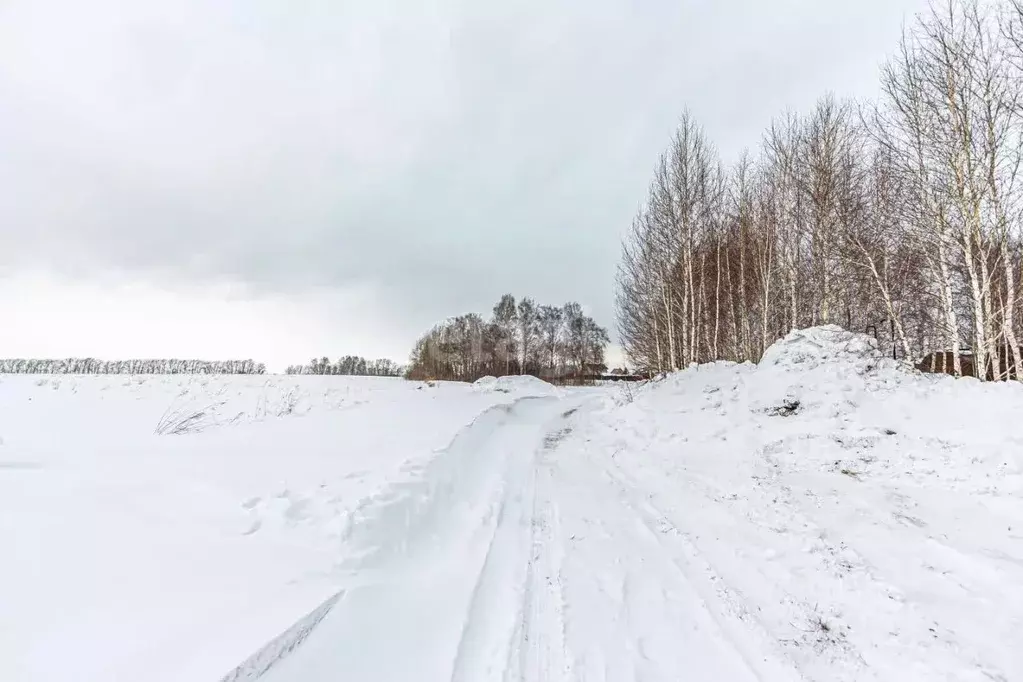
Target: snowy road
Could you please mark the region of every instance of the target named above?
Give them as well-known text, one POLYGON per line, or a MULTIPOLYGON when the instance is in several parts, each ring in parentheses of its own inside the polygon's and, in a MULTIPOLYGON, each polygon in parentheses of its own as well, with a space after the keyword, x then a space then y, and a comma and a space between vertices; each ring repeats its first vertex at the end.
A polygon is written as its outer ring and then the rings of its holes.
POLYGON ((1016 426, 1023 407, 1023 387, 925 377, 880 356, 870 339, 829 327, 793 333, 772 347, 758 366, 724 363, 695 367, 641 386, 560 389, 524 376, 466 384, 320 378, 3 378, 0 384, 0 606, 0 680, 15 682, 129 682, 384 680, 628 682, 670 680, 1005 682, 1023 678, 1019 633, 1023 625, 1023 440, 1016 426), (171 437, 152 433, 163 413, 181 403, 220 406, 200 432, 171 437))
POLYGON ((757 645, 756 640, 710 610, 701 591, 713 586, 694 583, 684 544, 608 470, 599 468, 572 425, 588 410, 585 397, 525 398, 486 411, 421 468, 416 477, 366 506, 350 540, 362 552, 346 565, 351 575, 342 591, 232 673, 225 679, 316 682, 336 679, 489 681, 526 680, 675 680, 682 670, 695 680, 799 679, 757 645))

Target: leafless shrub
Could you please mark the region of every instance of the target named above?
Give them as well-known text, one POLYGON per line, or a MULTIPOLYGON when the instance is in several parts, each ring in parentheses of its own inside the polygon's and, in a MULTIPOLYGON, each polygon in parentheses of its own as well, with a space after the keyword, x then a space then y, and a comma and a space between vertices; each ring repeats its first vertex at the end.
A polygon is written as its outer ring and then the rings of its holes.
POLYGON ((227 402, 221 400, 201 406, 188 405, 177 407, 171 406, 162 416, 158 422, 155 431, 156 435, 179 435, 200 432, 217 423, 218 410, 227 402))
POLYGON ((835 618, 830 619, 821 614, 815 605, 812 613, 808 614, 804 623, 800 624, 792 623, 793 627, 801 633, 801 637, 782 640, 787 644, 799 646, 810 646, 816 653, 821 654, 831 649, 849 650, 849 644, 846 638, 846 628, 835 618))
POLYGON ((268 403, 264 385, 264 392, 260 394, 257 398, 256 406, 254 411, 253 418, 257 421, 264 419, 268 413, 268 403))
POLYGON ((846 646, 846 636, 844 630, 839 623, 830 621, 818 613, 814 613, 808 619, 807 625, 804 629, 805 636, 804 641, 809 644, 819 653, 831 648, 838 648, 846 646))
POLYGON ((223 397, 224 387, 212 394, 206 393, 204 400, 198 400, 189 397, 191 391, 187 388, 182 388, 176 398, 163 414, 157 424, 154 432, 158 435, 180 435, 200 432, 219 423, 219 410, 228 402, 223 397))
POLYGON ((300 394, 297 387, 294 387, 282 396, 282 397, 276 408, 276 416, 281 417, 291 415, 294 413, 300 399, 300 394))
POLYGON ((635 399, 635 390, 630 382, 621 382, 615 392, 613 399, 614 404, 619 407, 633 403, 635 399))

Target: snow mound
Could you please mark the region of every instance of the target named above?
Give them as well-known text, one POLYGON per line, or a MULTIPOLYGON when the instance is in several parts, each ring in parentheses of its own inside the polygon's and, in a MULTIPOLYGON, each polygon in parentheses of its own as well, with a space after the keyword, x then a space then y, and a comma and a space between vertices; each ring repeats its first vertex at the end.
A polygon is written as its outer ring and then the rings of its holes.
POLYGON ((529 375, 520 376, 506 376, 498 378, 491 376, 482 377, 473 383, 473 388, 479 392, 486 393, 507 393, 519 396, 553 396, 560 395, 559 390, 551 384, 529 375))
POLYGON ((765 351, 759 365, 761 367, 779 367, 804 371, 826 364, 845 363, 857 365, 869 365, 876 366, 883 360, 875 339, 867 335, 850 332, 835 325, 826 325, 800 330, 794 330, 782 339, 776 342, 765 351))
MULTIPOLYGON (((722 361, 693 366, 652 383, 641 394, 658 401, 660 396, 688 399, 700 394, 705 396, 707 406, 715 405, 724 410, 725 398, 739 401, 752 414, 774 416, 815 415, 822 418, 841 417, 857 410, 860 405, 873 403, 877 398, 904 389, 924 390, 934 382, 933 378, 921 376, 909 363, 882 356, 873 337, 846 331, 834 325, 795 330, 768 348, 758 365, 722 361)), ((747 417, 734 416, 741 421, 747 417)))
POLYGON ((882 356, 873 337, 844 330, 834 325, 826 325, 791 332, 766 350, 759 364, 751 369, 757 379, 749 381, 747 392, 754 411, 786 415, 805 410, 835 416, 846 414, 865 401, 869 402, 880 395, 888 394, 907 383, 919 382, 921 378, 909 363, 882 356))

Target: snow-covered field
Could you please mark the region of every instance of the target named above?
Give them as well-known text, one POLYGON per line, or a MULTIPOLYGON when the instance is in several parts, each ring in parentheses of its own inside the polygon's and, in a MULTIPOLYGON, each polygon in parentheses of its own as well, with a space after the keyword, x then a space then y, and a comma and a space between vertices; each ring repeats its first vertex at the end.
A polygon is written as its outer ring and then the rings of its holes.
POLYGON ((529 379, 483 380, 476 386, 332 377, 0 377, 0 681, 106 681, 549 680, 1023 680, 1023 387, 921 376, 878 356, 864 337, 824 328, 795 333, 772 348, 759 367, 719 363, 695 368, 642 386, 560 389, 529 379))

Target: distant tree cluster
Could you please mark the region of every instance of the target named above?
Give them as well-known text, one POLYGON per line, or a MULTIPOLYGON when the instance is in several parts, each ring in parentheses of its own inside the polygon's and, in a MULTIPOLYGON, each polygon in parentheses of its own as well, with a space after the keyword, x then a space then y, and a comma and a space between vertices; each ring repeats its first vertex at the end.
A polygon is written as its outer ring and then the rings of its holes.
POLYGON ((825 98, 808 115, 781 115, 765 133, 760 150, 724 170, 714 147, 691 116, 686 115, 656 168, 647 199, 624 246, 618 281, 618 323, 627 354, 643 369, 668 371, 711 360, 757 361, 767 346, 791 329, 833 322, 856 331, 876 330, 887 353, 912 360, 946 348, 959 375, 961 354, 995 378, 1006 378, 1010 364, 1020 368, 1023 319, 1017 306, 1023 286, 1023 20, 1022 0, 939 0, 906 30, 892 59, 882 68, 880 101, 856 105, 825 98))
POLYGON ((407 376, 413 379, 433 379, 471 381, 487 375, 498 376, 527 374, 547 379, 557 379, 604 369, 604 353, 609 340, 607 331, 584 313, 579 303, 569 303, 562 306, 538 305, 528 297, 517 302, 514 296, 506 293, 495 306, 490 321, 475 313, 454 317, 435 327, 418 340, 411 355, 407 376))
POLYGON ((403 375, 404 368, 391 360, 387 359, 381 359, 370 361, 363 357, 348 355, 340 358, 332 363, 328 357, 315 358, 305 365, 292 365, 285 370, 288 375, 329 375, 352 376, 398 377, 403 375))
POLYGON ((91 358, 69 358, 67 359, 0 359, 0 373, 13 374, 148 374, 152 375, 165 374, 264 374, 266 370, 264 363, 258 363, 250 359, 217 361, 170 359, 137 359, 108 361, 91 358))

